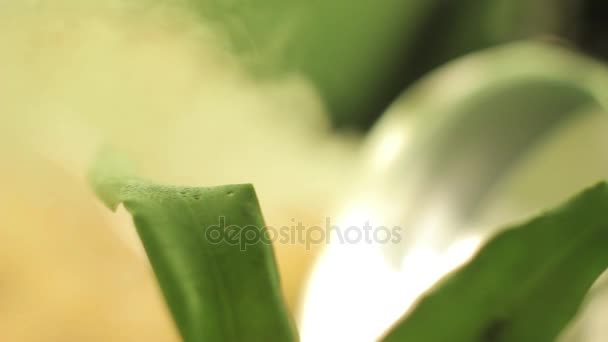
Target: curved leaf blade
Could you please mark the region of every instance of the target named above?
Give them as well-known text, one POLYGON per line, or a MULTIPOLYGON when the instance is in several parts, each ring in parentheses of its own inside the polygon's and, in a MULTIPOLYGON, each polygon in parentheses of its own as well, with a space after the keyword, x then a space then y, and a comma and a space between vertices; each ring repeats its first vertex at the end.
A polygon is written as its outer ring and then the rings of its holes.
POLYGON ((594 282, 608 266, 608 184, 603 182, 583 192, 564 205, 530 221, 502 232, 485 245, 471 262, 449 276, 423 298, 408 316, 388 333, 383 341, 440 341, 469 342, 473 341, 532 342, 553 341, 562 329, 576 314, 586 293, 594 282))

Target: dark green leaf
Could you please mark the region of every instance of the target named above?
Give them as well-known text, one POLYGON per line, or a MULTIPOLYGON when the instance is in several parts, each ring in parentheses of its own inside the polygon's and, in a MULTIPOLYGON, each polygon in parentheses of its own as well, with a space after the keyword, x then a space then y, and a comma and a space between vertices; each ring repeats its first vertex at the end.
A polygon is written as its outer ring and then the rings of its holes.
POLYGON ((254 189, 250 184, 203 188, 176 187, 156 185, 129 175, 124 163, 106 156, 94 166, 91 179, 98 196, 113 210, 122 202, 132 216, 163 293, 183 338, 187 342, 216 341, 292 341, 297 339, 281 296, 278 276, 273 254, 254 189))
POLYGON ((471 262, 448 277, 425 296, 409 315, 389 332, 384 341, 465 342, 477 341, 482 342, 498 341, 507 342, 536 342, 553 341, 562 329, 576 314, 586 293, 593 283, 608 266, 608 184, 600 183, 577 196, 563 206, 521 225, 502 232, 485 245, 471 262))
POLYGON ((426 0, 304 0, 296 1, 274 0, 233 0, 229 1, 211 0, 183 0, 204 17, 206 22, 216 24, 230 39, 235 49, 259 69, 301 72, 314 82, 323 97, 336 124, 363 128, 371 124, 400 92, 426 73, 451 60, 477 50, 516 40, 542 36, 551 36, 574 29, 579 20, 578 10, 585 1, 565 3, 561 0, 526 1, 522 0, 474 0, 452 1, 426 0))

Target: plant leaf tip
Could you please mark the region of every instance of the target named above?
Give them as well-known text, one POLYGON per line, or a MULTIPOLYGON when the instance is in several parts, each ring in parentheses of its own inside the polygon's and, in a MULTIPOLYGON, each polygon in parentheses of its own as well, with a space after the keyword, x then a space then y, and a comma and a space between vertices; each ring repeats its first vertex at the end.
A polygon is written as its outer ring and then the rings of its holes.
POLYGON ((133 168, 130 162, 110 148, 101 148, 98 152, 88 173, 88 180, 95 193, 104 204, 109 208, 114 211, 122 201, 121 196, 123 187, 128 183, 130 179, 134 179, 133 172, 133 168))

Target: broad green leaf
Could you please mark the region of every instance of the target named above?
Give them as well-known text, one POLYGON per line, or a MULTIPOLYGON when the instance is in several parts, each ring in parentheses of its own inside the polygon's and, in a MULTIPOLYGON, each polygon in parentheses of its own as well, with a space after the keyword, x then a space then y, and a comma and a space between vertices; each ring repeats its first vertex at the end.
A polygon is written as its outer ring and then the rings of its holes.
POLYGON ((293 341, 297 339, 280 292, 279 281, 271 244, 266 233, 264 222, 253 187, 248 184, 204 188, 163 186, 139 179, 130 174, 127 164, 107 154, 94 166, 91 176, 92 183, 98 195, 112 210, 121 203, 130 212, 162 291, 184 341, 189 342, 214 341, 293 341))
POLYGON ((577 3, 565 6, 561 0, 526 1, 522 0, 474 0, 452 1, 426 0, 286 0, 234 0, 230 1, 212 0, 182 0, 203 16, 206 22, 217 25, 226 35, 236 50, 259 69, 274 71, 301 72, 314 82, 323 97, 336 124, 363 127, 370 125, 402 90, 429 71, 451 60, 476 50, 519 39, 531 38, 540 35, 555 35, 565 28, 572 29, 574 12, 581 6, 577 3))
POLYGON ((449 276, 420 300, 418 306, 389 332, 383 341, 468 342, 478 341, 483 342, 497 341, 508 342, 538 342, 553 341, 562 329, 576 314, 586 293, 594 282, 608 266, 608 183, 600 183, 578 195, 561 207, 548 212, 528 222, 504 231, 487 243, 471 262, 449 276))
POLYGON ((373 112, 376 116, 402 88, 400 80, 394 78, 396 70, 403 64, 404 56, 408 54, 419 30, 438 0, 294 0, 241 0, 231 1, 209 0, 183 0, 203 15, 207 22, 215 23, 231 40, 238 52, 259 69, 269 72, 301 72, 315 83, 326 103, 336 124, 369 124, 367 117, 373 112))

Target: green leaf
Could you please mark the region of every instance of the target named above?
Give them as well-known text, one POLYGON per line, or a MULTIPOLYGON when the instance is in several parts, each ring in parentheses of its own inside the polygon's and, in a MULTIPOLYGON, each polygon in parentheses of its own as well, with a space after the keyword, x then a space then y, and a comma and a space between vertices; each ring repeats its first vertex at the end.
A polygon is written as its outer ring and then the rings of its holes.
POLYGON ((271 246, 253 186, 246 184, 205 188, 162 186, 142 180, 130 174, 128 164, 106 153, 94 166, 91 176, 92 184, 98 195, 113 210, 121 203, 130 212, 162 291, 184 341, 188 342, 213 341, 295 341, 296 336, 281 295, 277 270, 271 246))
POLYGON ((273 0, 241 0, 229 1, 207 0, 182 0, 203 16, 206 22, 214 24, 230 38, 233 48, 257 69, 269 74, 301 72, 313 82, 321 93, 336 124, 366 125, 370 123, 366 116, 373 114, 377 116, 403 87, 396 75, 404 63, 404 59, 410 55, 420 27, 439 0, 331 0, 301 0, 295 1, 273 0))
POLYGON ((251 64, 267 72, 277 71, 300 72, 314 83, 323 97, 335 123, 339 125, 367 128, 401 91, 428 72, 453 59, 482 48, 486 48, 515 40, 543 36, 553 36, 575 25, 578 19, 577 10, 583 5, 573 2, 566 6, 562 0, 517 1, 509 0, 473 0, 451 1, 427 0, 299 0, 294 1, 276 0, 182 0, 209 23, 216 25, 229 39, 233 48, 251 64))
POLYGON ((576 314, 586 293, 593 283, 608 266, 608 183, 601 183, 580 194, 561 207, 546 213, 528 222, 502 232, 485 245, 471 262, 449 276, 422 299, 409 315, 389 332, 384 341, 416 341, 433 342, 437 341, 468 342, 474 341, 531 342, 553 341, 562 329, 576 314))

